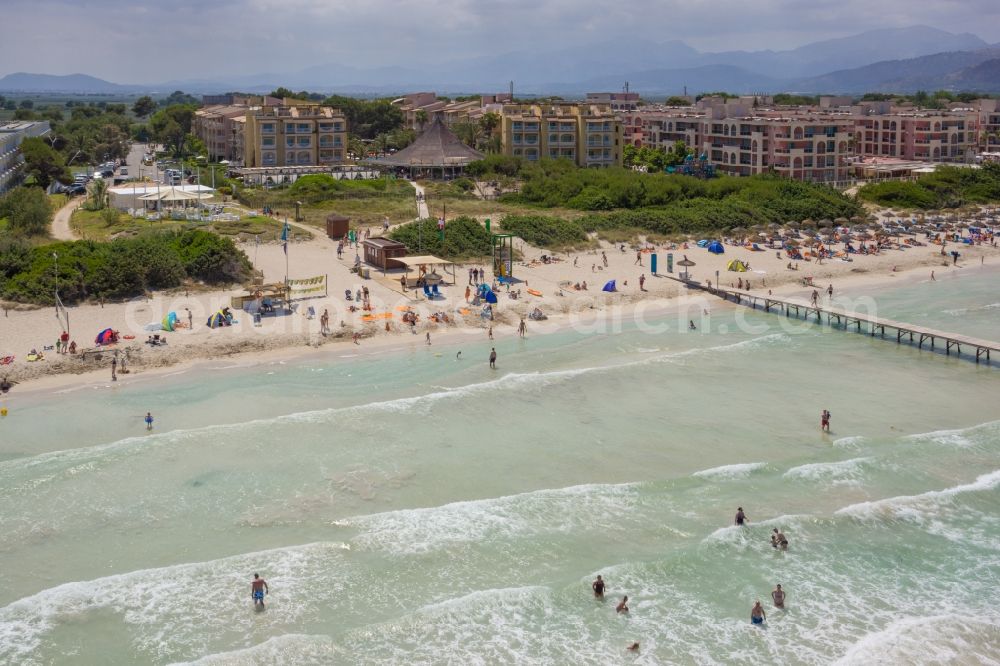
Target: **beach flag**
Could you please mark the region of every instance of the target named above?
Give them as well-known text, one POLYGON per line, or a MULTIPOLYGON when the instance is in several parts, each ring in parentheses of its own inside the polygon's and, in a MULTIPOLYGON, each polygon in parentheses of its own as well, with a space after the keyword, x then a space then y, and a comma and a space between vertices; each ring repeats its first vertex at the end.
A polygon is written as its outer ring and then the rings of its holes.
POLYGON ((288 242, 289 226, 286 220, 283 226, 281 235, 281 239, 283 243, 283 252, 287 255, 288 246, 288 242))

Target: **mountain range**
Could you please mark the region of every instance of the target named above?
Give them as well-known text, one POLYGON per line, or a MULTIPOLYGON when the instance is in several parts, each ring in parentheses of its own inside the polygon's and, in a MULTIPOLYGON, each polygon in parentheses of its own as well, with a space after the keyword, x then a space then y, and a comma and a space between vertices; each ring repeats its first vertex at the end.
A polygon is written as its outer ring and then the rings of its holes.
POLYGON ((905 28, 874 30, 847 37, 815 42, 789 50, 701 52, 680 41, 600 42, 544 52, 515 51, 459 60, 367 68, 335 64, 314 65, 296 71, 246 74, 216 79, 184 79, 152 84, 117 84, 83 74, 63 76, 17 73, 0 78, 0 91, 86 93, 197 92, 264 92, 282 86, 294 89, 376 95, 432 88, 442 93, 504 91, 512 80, 517 95, 542 94, 577 95, 588 91, 620 89, 627 80, 631 89, 647 94, 697 93, 706 91, 831 93, 896 92, 943 89, 1000 92, 1000 44, 992 45, 969 33, 956 34, 921 25, 905 28))

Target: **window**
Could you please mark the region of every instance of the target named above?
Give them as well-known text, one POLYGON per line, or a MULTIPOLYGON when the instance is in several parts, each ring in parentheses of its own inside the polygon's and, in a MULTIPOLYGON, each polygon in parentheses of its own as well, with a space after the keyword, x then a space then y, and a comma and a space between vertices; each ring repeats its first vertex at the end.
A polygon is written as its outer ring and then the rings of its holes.
POLYGON ((299 164, 309 164, 312 160, 312 156, 310 152, 306 151, 300 151, 298 154, 298 158, 297 160, 299 164))
POLYGON ((262 133, 275 133, 275 123, 271 122, 272 123, 262 123, 261 128, 262 133))
POLYGON ((286 164, 295 164, 296 160, 296 154, 292 151, 288 151, 286 154, 286 158, 285 160, 286 164))
POLYGON ((267 148, 275 148, 275 136, 262 137, 261 143, 262 147, 267 148))
POLYGON ((271 165, 275 164, 276 160, 276 156, 274 152, 262 152, 262 163, 265 165, 271 165))
POLYGON ((333 123, 325 122, 321 122, 318 127, 320 132, 333 132, 334 128, 333 123))
POLYGON ((295 123, 286 123, 285 126, 285 133, 288 134, 292 134, 296 133, 295 123))
POLYGON ((304 148, 311 147, 311 136, 298 136, 297 147, 304 148))
POLYGON ((307 123, 299 123, 297 126, 297 133, 311 133, 311 125, 307 123))
POLYGON ((294 147, 295 143, 295 137, 286 137, 286 148, 290 148, 294 147))

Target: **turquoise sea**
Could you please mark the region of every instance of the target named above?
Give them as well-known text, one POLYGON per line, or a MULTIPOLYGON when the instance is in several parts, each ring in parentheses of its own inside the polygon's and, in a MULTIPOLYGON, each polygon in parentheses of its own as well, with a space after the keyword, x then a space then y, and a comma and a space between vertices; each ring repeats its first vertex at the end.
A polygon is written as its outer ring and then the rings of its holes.
MULTIPOLYGON (((249 366, 220 361, 166 375, 137 375, 132 383, 34 394, 14 388, 0 427, 0 663, 21 664, 831 664, 1000 664, 1000 358, 990 366, 812 325, 780 326, 781 318, 714 305, 694 333, 669 315, 655 334, 626 321, 619 332, 563 332, 497 340, 498 370, 488 369, 489 342, 477 336, 452 347, 422 346, 369 355, 364 347, 338 346, 306 359, 249 366), (270 583, 266 612, 253 611, 248 583, 256 571, 270 583), (761 628, 749 625, 754 600, 762 600, 769 621, 761 628), (789 537, 787 553, 772 549, 768 537, 775 526, 789 537), (773 609, 769 593, 780 582, 788 595, 786 610, 773 609), (589 583, 600 573, 608 583, 606 600, 594 600, 589 583), (752 522, 743 529, 732 525, 736 506, 743 506, 752 522), (832 411, 832 434, 819 432, 822 409, 832 411), (628 616, 613 611, 622 594, 631 600, 628 616), (147 410, 157 418, 151 434, 141 422, 147 410)), ((874 297, 883 316, 990 339, 1000 339, 1000 272, 970 268, 962 277, 903 285, 874 297)))

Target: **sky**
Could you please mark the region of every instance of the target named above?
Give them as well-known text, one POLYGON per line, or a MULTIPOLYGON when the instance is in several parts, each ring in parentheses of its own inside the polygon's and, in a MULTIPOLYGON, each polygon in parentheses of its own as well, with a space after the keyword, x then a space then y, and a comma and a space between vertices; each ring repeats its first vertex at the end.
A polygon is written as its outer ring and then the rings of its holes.
POLYGON ((702 51, 789 49, 817 40, 852 35, 867 29, 926 25, 953 32, 971 32, 991 43, 1000 42, 1000 0, 389 0, 1 0, 0 19, 5 26, 0 58, 0 75, 19 71, 54 74, 86 73, 120 83, 142 83, 243 74, 294 71, 312 65, 337 63, 365 67, 441 62, 513 51, 581 46, 596 41, 621 40, 623 50, 634 39, 656 41, 681 40, 702 51))

